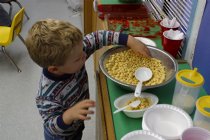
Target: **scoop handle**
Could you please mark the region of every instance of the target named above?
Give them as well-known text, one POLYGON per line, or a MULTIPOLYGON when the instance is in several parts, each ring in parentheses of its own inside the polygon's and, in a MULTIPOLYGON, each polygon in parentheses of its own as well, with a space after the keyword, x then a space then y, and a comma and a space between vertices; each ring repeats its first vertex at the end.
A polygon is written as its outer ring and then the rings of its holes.
POLYGON ((115 114, 121 111, 122 111, 128 107, 130 106, 128 105, 125 106, 113 112, 115 114))
POLYGON ((142 82, 139 82, 136 87, 134 95, 136 97, 140 97, 142 86, 142 82))

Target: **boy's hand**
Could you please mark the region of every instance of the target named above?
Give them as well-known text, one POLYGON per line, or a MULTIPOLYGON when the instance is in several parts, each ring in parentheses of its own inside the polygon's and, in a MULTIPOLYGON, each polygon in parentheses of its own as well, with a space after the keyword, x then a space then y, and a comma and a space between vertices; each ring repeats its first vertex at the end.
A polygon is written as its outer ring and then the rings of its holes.
POLYGON ((86 99, 88 100, 84 100, 80 102, 79 102, 72 107, 65 111, 63 115, 63 119, 64 123, 68 125, 69 124, 70 124, 75 120, 87 120, 91 119, 91 117, 86 115, 91 114, 95 113, 94 112, 94 111, 89 110, 89 107, 95 107, 95 102, 91 100, 86 99))
POLYGON ((127 46, 133 50, 135 52, 141 54, 146 57, 151 57, 151 55, 149 50, 145 45, 145 44, 138 40, 133 37, 134 36, 129 35, 128 37, 127 46))

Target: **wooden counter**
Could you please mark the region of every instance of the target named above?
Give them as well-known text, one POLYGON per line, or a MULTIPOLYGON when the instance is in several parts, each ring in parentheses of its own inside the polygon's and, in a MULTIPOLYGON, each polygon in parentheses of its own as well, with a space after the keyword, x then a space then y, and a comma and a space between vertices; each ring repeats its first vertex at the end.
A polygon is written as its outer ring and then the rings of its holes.
MULTIPOLYGON (((115 137, 113 123, 110 106, 109 98, 108 96, 104 96, 108 94, 107 88, 106 79, 105 75, 100 71, 98 65, 98 61, 103 52, 107 50, 106 48, 103 48, 95 52, 94 57, 94 67, 96 74, 97 86, 97 90, 96 97, 98 100, 97 99, 96 116, 96 139, 99 140, 115 140, 115 137)), ((97 14, 93 9, 93 0, 84 0, 84 33, 87 34, 93 32, 97 30, 103 29, 107 29, 106 26, 105 22, 97 18, 97 14)))
MULTIPOLYGON (((120 138, 128 132, 138 129, 142 129, 140 125, 142 118, 140 119, 134 119, 128 118, 122 113, 116 114, 118 115, 113 116, 112 113, 115 109, 113 103, 114 99, 115 99, 120 96, 124 93, 128 93, 128 91, 123 90, 111 81, 105 77, 105 76, 100 70, 98 66, 98 61, 100 57, 106 49, 110 47, 111 46, 105 48, 103 48, 95 52, 94 56, 97 85, 97 99, 96 116, 96 132, 97 140, 116 140, 114 139, 120 140, 120 138), (128 126, 126 126, 126 122, 130 122, 128 126), (134 127, 131 126, 133 125, 134 127)), ((84 17, 84 28, 85 34, 101 29, 107 29, 106 23, 98 18, 96 14, 93 10, 92 5, 93 0, 84 0, 84 12, 85 10, 84 17)), ((158 97, 160 102, 158 103, 164 103, 171 104, 172 97, 175 84, 175 80, 173 80, 173 81, 166 85, 166 86, 154 89, 148 90, 146 91, 156 94, 158 97)), ((185 69, 190 67, 186 63, 184 64, 180 64, 179 67, 181 69, 185 69)), ((155 41, 157 44, 157 46, 161 46, 161 40, 159 36, 155 41)), ((202 88, 202 91, 200 95, 201 96, 206 94, 206 93, 202 88)))

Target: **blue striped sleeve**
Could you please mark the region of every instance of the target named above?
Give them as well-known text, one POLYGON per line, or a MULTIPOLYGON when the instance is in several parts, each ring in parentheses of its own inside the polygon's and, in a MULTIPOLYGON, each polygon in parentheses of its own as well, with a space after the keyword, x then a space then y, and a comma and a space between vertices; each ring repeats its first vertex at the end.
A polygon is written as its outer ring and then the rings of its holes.
POLYGON ((119 44, 122 45, 127 45, 128 38, 128 34, 126 34, 120 33, 119 38, 119 44))
POLYGON ((99 30, 97 31, 86 35, 83 40, 84 50, 86 53, 88 58, 91 54, 92 54, 98 49, 102 48, 103 46, 114 45, 127 45, 128 36, 129 35, 118 32, 102 30, 99 30))
POLYGON ((70 125, 65 124, 63 120, 62 115, 60 115, 59 117, 58 115, 57 122, 58 127, 64 130, 69 129, 67 128, 71 127, 71 123, 70 125))

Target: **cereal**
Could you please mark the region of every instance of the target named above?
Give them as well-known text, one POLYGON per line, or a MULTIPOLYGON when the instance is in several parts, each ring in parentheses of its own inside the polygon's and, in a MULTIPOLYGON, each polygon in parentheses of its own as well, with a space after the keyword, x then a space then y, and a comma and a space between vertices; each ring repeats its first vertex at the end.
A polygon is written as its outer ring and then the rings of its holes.
POLYGON ((127 50, 110 55, 105 64, 105 68, 106 68, 108 73, 113 77, 118 80, 127 84, 137 85, 138 81, 135 77, 134 74, 135 70, 140 67, 146 67, 150 68, 153 73, 153 74, 152 78, 148 81, 143 83, 145 86, 149 86, 158 84, 162 83, 165 79, 166 75, 165 72, 165 68, 162 64, 161 61, 155 58, 147 58, 135 53, 130 49, 128 50, 127 50))
POLYGON ((139 100, 140 100, 140 104, 136 107, 135 108, 130 106, 126 109, 129 110, 138 110, 148 108, 150 105, 151 107, 151 102, 149 98, 146 98, 136 97, 134 98, 133 98, 126 103, 126 105, 127 105, 134 101, 139 100))

